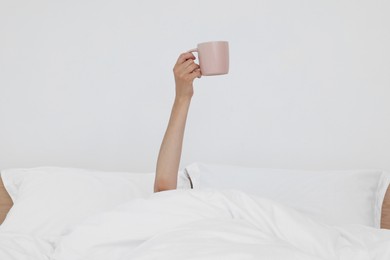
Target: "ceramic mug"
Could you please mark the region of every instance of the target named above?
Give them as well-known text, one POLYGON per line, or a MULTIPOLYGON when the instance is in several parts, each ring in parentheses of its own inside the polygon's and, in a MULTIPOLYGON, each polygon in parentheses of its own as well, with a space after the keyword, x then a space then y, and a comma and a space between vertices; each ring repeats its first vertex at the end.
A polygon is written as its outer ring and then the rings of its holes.
POLYGON ((223 75, 228 73, 229 69, 229 46, 227 41, 212 41, 210 42, 205 42, 197 44, 197 48, 189 50, 188 52, 197 52, 198 54, 199 63, 202 76, 223 75))

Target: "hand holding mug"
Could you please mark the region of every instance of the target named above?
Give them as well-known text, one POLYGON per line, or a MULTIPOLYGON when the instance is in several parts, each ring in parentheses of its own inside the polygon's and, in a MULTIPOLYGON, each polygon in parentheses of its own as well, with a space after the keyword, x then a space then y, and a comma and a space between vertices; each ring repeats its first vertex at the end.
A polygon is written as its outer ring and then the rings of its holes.
POLYGON ((176 87, 176 98, 191 98, 193 94, 193 81, 196 77, 200 79, 201 75, 200 66, 193 61, 197 58, 191 53, 187 52, 180 55, 173 69, 175 79, 176 87))
POLYGON ((195 49, 192 49, 180 55, 173 69, 175 78, 176 88, 176 98, 188 97, 191 98, 193 94, 193 81, 196 77, 200 78, 202 76, 223 75, 228 73, 229 69, 229 46, 227 41, 215 41, 211 42, 199 43, 195 49), (191 52, 198 52, 199 64, 194 62, 196 58, 191 52))
POLYGON ((214 41, 210 42, 198 43, 197 48, 189 50, 188 52, 198 52, 199 62, 201 72, 203 76, 222 75, 227 74, 229 70, 229 46, 227 41, 214 41))

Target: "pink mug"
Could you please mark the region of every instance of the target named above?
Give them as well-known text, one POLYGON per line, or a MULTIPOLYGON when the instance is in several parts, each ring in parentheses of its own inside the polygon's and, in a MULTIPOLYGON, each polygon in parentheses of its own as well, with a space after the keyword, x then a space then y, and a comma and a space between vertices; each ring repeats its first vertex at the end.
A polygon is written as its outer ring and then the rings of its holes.
POLYGON ((229 46, 227 41, 212 41, 210 42, 198 43, 197 48, 189 50, 188 52, 198 52, 198 56, 201 72, 203 76, 222 75, 227 74, 229 70, 229 46))

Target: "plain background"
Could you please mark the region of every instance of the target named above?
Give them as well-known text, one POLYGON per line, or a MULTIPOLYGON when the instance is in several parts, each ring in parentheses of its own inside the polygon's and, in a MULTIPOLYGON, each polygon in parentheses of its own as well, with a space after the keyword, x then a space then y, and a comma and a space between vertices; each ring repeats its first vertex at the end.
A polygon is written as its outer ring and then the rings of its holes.
POLYGON ((195 161, 222 163, 271 168, 313 169, 390 168, 390 0, 310 0, 194 1, 172 0, 159 1, 91 0, 52 1, 0 0, 0 168, 41 166, 45 165, 133 171, 154 171, 159 148, 169 117, 174 95, 173 66, 179 54, 205 41, 226 40, 230 43, 230 74, 223 76, 205 77, 195 81, 195 92, 187 124, 181 167, 195 161))

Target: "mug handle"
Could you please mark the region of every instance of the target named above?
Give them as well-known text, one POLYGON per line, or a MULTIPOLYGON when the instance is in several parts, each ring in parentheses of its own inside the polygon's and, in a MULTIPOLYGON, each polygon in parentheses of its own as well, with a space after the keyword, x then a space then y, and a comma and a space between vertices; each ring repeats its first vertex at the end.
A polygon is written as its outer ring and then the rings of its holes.
POLYGON ((188 53, 193 52, 198 52, 198 48, 193 48, 195 49, 191 49, 187 51, 188 53))
MULTIPOLYGON (((193 48, 195 49, 191 49, 186 52, 189 53, 195 52, 199 53, 198 50, 198 48, 193 48)), ((198 78, 201 78, 201 76, 198 76, 198 78)))

